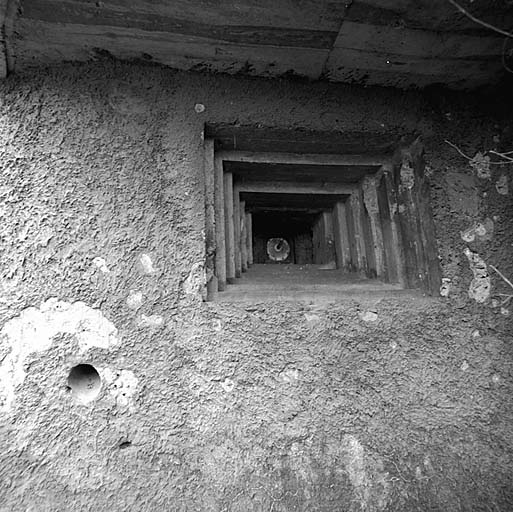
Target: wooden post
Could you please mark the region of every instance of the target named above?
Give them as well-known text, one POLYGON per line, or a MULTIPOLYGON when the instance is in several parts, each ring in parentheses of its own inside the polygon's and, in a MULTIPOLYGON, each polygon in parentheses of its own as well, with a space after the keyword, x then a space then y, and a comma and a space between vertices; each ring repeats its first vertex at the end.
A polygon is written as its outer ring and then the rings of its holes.
POLYGON ((224 183, 225 216, 225 233, 226 255, 226 282, 232 285, 235 281, 235 249, 234 226, 234 212, 233 189, 233 175, 229 172, 224 172, 224 183))
POLYGON ((351 257, 349 245, 349 238, 345 206, 343 202, 339 201, 335 205, 333 209, 333 225, 337 263, 337 268, 344 269, 349 269, 351 264, 351 257))
POLYGON ((240 279, 242 270, 241 243, 241 224, 240 220, 241 216, 240 199, 240 193, 237 185, 234 185, 233 190, 233 205, 234 233, 235 249, 234 253, 235 259, 235 277, 240 279))
POLYGON ((241 268, 242 272, 246 272, 248 268, 247 245, 247 233, 246 222, 245 201, 240 201, 240 215, 241 237, 240 243, 241 249, 241 268))
POLYGON ((394 168, 394 182, 397 187, 398 218, 400 223, 404 255, 404 271, 407 284, 411 287, 420 287, 430 294, 438 295, 441 282, 440 270, 434 226, 430 203, 430 191, 424 175, 423 145, 418 138, 408 147, 402 149, 398 152, 394 168))
POLYGON ((389 281, 399 283, 404 287, 406 283, 402 250, 402 241, 400 236, 396 218, 397 212, 397 201, 391 177, 391 166, 383 166, 381 175, 378 185, 378 201, 383 233, 388 275, 389 281))
POLYGON ((353 192, 348 200, 347 206, 348 208, 348 223, 352 224, 352 232, 354 241, 355 259, 353 259, 353 267, 359 272, 368 273, 368 267, 365 240, 365 231, 362 223, 363 221, 362 210, 363 206, 362 202, 363 200, 361 190, 358 188, 353 192))
POLYGON ((253 238, 252 229, 252 213, 248 212, 246 214, 246 221, 247 241, 248 263, 248 267, 253 265, 253 241, 252 236, 253 238))
MULTIPOLYGON (((212 286, 211 282, 215 275, 215 263, 216 245, 214 195, 214 142, 211 138, 204 141, 204 172, 205 194, 205 248, 206 254, 205 265, 207 289, 207 300, 212 300, 212 286)), ((217 293, 217 285, 215 290, 217 293)), ((217 284, 217 280, 214 282, 217 284)))
POLYGON ((225 231, 225 215, 223 171, 223 164, 221 158, 214 158, 214 199, 215 221, 215 235, 216 241, 215 264, 215 271, 217 278, 219 291, 224 291, 226 288, 226 254, 225 231))
POLYGON ((365 176, 362 182, 363 197, 366 208, 369 215, 375 259, 377 277, 386 278, 385 259, 385 255, 383 237, 379 213, 379 209, 376 186, 376 182, 374 176, 365 176))

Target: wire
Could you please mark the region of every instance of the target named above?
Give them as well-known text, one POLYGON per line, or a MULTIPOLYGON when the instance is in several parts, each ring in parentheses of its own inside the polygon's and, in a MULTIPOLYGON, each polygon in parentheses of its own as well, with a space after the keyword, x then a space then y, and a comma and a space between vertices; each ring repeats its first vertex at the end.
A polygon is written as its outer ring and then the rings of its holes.
POLYGON ((513 33, 506 31, 492 25, 477 18, 471 14, 459 4, 454 0, 448 0, 449 4, 450 3, 463 14, 468 18, 476 23, 481 25, 504 36, 508 38, 513 38, 513 33))

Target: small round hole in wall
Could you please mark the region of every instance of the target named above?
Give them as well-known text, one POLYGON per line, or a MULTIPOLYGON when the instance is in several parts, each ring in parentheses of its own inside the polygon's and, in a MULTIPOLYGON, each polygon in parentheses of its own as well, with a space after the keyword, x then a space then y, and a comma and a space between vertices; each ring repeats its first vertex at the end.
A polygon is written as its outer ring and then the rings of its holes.
POLYGON ((80 364, 73 367, 70 371, 67 382, 73 396, 79 401, 83 403, 88 403, 95 399, 99 394, 101 386, 101 378, 95 367, 89 364, 80 364))

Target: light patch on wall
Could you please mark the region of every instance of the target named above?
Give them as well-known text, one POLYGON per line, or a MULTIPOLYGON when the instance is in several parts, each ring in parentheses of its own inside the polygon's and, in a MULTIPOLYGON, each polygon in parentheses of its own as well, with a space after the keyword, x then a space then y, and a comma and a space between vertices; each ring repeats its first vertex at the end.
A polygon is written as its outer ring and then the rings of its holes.
POLYGON ((294 367, 288 367, 281 372, 280 371, 279 377, 282 382, 287 383, 289 384, 298 382, 298 381, 300 377, 300 370, 294 367))
POLYGON ((132 371, 128 370, 121 370, 113 371, 109 368, 105 368, 102 373, 103 377, 109 388, 109 392, 116 402, 119 407, 126 407, 130 405, 136 393, 138 385, 138 379, 132 371))
POLYGON ((0 332, 0 343, 10 350, 0 365, 0 412, 7 412, 11 409, 15 399, 15 390, 25 380, 24 362, 30 354, 50 349, 54 337, 59 334, 70 334, 74 335, 81 353, 85 352, 92 347, 96 347, 107 350, 119 343, 118 331, 114 324, 107 319, 99 309, 94 309, 82 302, 69 303, 52 298, 41 304, 40 308, 30 307, 22 311, 19 316, 13 318, 6 323, 0 332))
POLYGON ((464 231, 461 232, 461 237, 465 242, 470 243, 474 242, 477 238, 478 241, 488 241, 492 239, 494 231, 494 223, 491 218, 487 218, 481 223, 477 223, 472 226, 464 231))
POLYGON ((93 259, 93 265, 97 268, 102 272, 105 273, 109 273, 110 271, 108 267, 107 266, 105 258, 97 257, 93 259))
POLYGON ((489 298, 491 290, 491 281, 486 264, 478 254, 473 252, 467 248, 463 251, 469 261, 470 269, 472 270, 474 278, 471 282, 468 293, 470 298, 474 299, 479 303, 484 303, 489 298))
POLYGON ((152 274, 156 271, 151 258, 148 254, 144 253, 140 255, 139 260, 142 269, 144 273, 148 274, 152 274))
POLYGON ((149 315, 149 316, 142 314, 138 321, 138 327, 161 328, 164 324, 164 318, 160 315, 149 315))
POLYGON ((360 319, 365 322, 374 322, 378 320, 378 314, 374 311, 367 311, 359 313, 359 315, 360 319))
POLYGON ((468 162, 472 168, 476 173, 479 178, 484 179, 490 179, 491 175, 490 166, 490 157, 479 152, 468 162))
MULTIPOLYGON (((345 453, 344 462, 352 484, 356 494, 359 499, 362 506, 362 510, 365 510, 371 500, 371 491, 372 487, 367 472, 364 449, 356 437, 349 435, 345 435, 342 440, 342 446, 345 453)), ((384 509, 384 504, 377 509, 384 509)))
POLYGON ((221 385, 224 391, 228 393, 229 393, 233 390, 235 386, 235 382, 231 379, 229 378, 225 378, 223 382, 221 382, 221 385))
POLYGON ((449 278, 442 278, 442 283, 440 287, 440 295, 443 297, 448 297, 450 293, 451 283, 451 279, 449 278))
POLYGON ((339 472, 344 472, 348 475, 354 490, 355 496, 355 501, 359 502, 359 510, 378 511, 386 508, 390 491, 390 480, 388 474, 384 471, 382 461, 375 456, 373 457, 367 452, 357 438, 350 434, 345 434, 337 445, 330 445, 328 449, 329 453, 327 455, 337 462, 342 462, 339 472))
POLYGON ((206 278, 203 263, 196 262, 192 267, 190 272, 188 276, 185 280, 183 284, 183 291, 188 295, 193 295, 200 294, 204 288, 206 283, 206 278))
POLYGON ((415 183, 415 175, 414 171, 413 164, 409 158, 403 158, 400 171, 400 188, 409 190, 412 189, 415 183))
POLYGON ((142 292, 133 290, 130 290, 127 298, 126 301, 127 306, 131 309, 135 310, 139 309, 142 305, 143 301, 143 296, 142 292))
POLYGON ((509 193, 509 186, 508 177, 506 174, 502 174, 499 178, 496 183, 496 189, 499 194, 504 195, 508 195, 509 193))

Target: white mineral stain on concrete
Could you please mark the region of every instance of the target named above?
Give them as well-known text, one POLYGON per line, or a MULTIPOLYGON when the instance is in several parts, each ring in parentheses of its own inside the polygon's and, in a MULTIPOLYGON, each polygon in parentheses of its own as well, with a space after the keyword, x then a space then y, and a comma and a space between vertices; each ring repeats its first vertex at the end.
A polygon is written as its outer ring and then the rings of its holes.
POLYGON ((412 162, 408 159, 403 159, 400 171, 400 187, 404 189, 404 188, 409 190, 412 189, 415 183, 415 176, 413 167, 412 162))
POLYGON ((469 262, 470 268, 473 273, 474 278, 472 280, 468 291, 469 297, 475 300, 479 303, 484 303, 489 298, 491 290, 491 281, 486 264, 478 254, 473 252, 467 248, 463 251, 469 262))
POLYGON ((204 268, 203 263, 199 262, 194 263, 188 276, 184 282, 183 287, 184 292, 188 295, 193 295, 200 294, 206 284, 206 277, 204 268))
POLYGON ((509 186, 508 177, 506 174, 502 174, 499 178, 496 183, 496 189, 499 194, 504 195, 508 195, 509 193, 509 186))
POLYGON ((296 368, 292 367, 289 367, 282 371, 279 375, 280 380, 285 383, 296 383, 299 379, 300 375, 300 371, 296 368))
POLYGON ((460 233, 463 240, 468 243, 474 242, 476 239, 480 241, 488 241, 492 239, 494 231, 494 223, 492 219, 487 218, 481 223, 477 223, 465 230, 460 233))
POLYGON ((144 253, 140 255, 139 260, 141 266, 144 273, 148 274, 152 274, 156 271, 151 258, 148 254, 144 253))
POLYGON ((107 266, 105 258, 97 257, 93 259, 93 265, 98 268, 101 272, 105 273, 109 273, 110 271, 108 267, 107 266))
POLYGON ((370 461, 363 447, 357 438, 349 434, 345 434, 341 441, 341 449, 343 453, 342 459, 347 472, 361 506, 361 510, 383 510, 387 505, 389 490, 389 482, 388 475, 382 469, 382 463, 379 461, 370 461))
POLYGON ((229 393, 233 390, 235 386, 235 382, 231 379, 229 378, 225 378, 225 379, 221 384, 222 387, 225 392, 229 393))
POLYGON ((366 311, 359 313, 359 315, 360 319, 365 322, 373 322, 377 321, 378 317, 377 313, 373 311, 366 311))
POLYGON ((135 310, 139 309, 142 305, 143 301, 143 296, 142 292, 133 290, 130 290, 127 298, 126 301, 127 306, 131 309, 135 310))
POLYGON ((131 404, 136 393, 138 385, 138 379, 132 371, 128 370, 121 370, 113 371, 106 367, 102 372, 103 378, 108 385, 110 395, 115 399, 118 406, 122 407, 126 407, 131 404))
POLYGON ((85 353, 91 346, 107 350, 119 343, 118 331, 114 324, 107 319, 99 309, 94 309, 82 302, 69 303, 52 298, 41 304, 40 308, 30 307, 22 311, 19 316, 13 318, 6 323, 0 332, 0 344, 10 349, 0 366, 0 412, 6 412, 10 411, 15 400, 15 392, 17 387, 22 384, 25 378, 24 363, 26 359, 30 354, 47 350, 51 347, 53 339, 57 334, 72 334, 76 339, 80 353, 85 353))
POLYGON ((142 314, 137 322, 139 327, 159 328, 164 325, 164 318, 160 315, 151 315, 147 316, 142 314))
POLYGON ((442 278, 442 283, 440 287, 440 295, 443 297, 448 297, 450 293, 451 283, 451 279, 449 278, 442 278))

